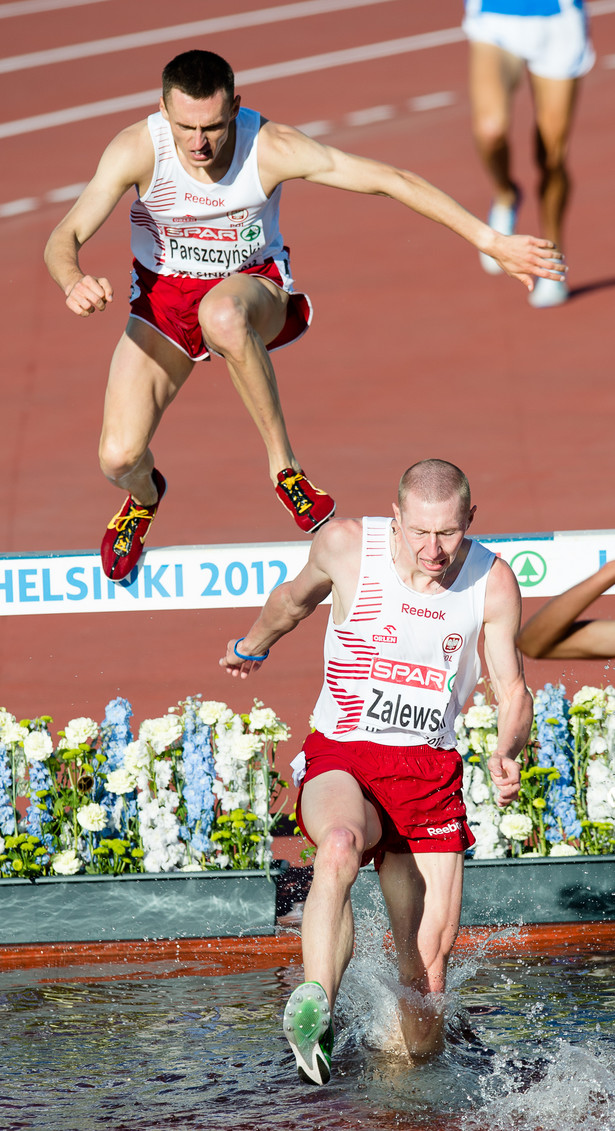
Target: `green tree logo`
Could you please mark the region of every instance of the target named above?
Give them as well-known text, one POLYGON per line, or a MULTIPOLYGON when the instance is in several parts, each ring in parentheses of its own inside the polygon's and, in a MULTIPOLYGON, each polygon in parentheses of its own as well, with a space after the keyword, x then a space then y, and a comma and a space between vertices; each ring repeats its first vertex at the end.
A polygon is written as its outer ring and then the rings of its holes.
POLYGON ((525 587, 533 587, 541 583, 547 572, 547 565, 545 560, 541 555, 534 551, 522 551, 513 557, 510 564, 516 576, 520 586, 525 587))
POLYGON ((242 239, 247 242, 254 241, 258 239, 261 233, 261 228, 260 224, 253 224, 242 230, 240 234, 242 239))

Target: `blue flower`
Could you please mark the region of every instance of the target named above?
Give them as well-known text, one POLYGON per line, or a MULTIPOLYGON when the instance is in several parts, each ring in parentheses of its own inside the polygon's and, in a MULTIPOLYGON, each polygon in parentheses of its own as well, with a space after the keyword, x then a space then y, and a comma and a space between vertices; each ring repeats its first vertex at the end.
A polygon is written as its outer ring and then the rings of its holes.
POLYGON ((46 827, 53 821, 52 779, 45 763, 41 761, 29 762, 29 790, 30 802, 26 812, 25 823, 29 833, 38 837, 50 849, 53 845, 53 838, 50 833, 46 832, 46 827), (42 798, 36 797, 37 791, 50 791, 47 797, 42 798))
POLYGON ((563 838, 579 837, 582 830, 575 808, 574 765, 574 752, 571 742, 569 726, 569 706, 563 685, 546 684, 535 696, 535 716, 539 746, 538 753, 539 766, 554 767, 559 771, 560 777, 550 783, 546 796, 545 823, 547 840, 555 843, 563 838))
POLYGON ((189 698, 184 705, 183 765, 185 782, 183 786, 183 795, 186 806, 186 823, 190 836, 189 843, 197 852, 206 852, 210 844, 206 839, 212 825, 214 816, 214 798, 212 787, 215 776, 214 760, 211 742, 211 727, 201 721, 198 712, 199 702, 194 698, 189 698))
POLYGON ((10 755, 5 745, 0 742, 0 834, 11 835, 16 832, 16 818, 15 811, 12 801, 13 782, 12 763, 10 755))

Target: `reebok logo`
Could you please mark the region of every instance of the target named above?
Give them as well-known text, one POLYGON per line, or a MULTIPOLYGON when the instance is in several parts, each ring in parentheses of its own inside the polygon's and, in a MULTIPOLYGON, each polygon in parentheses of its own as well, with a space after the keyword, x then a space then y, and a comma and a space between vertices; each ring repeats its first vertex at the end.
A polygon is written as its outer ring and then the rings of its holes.
POLYGON ((427 832, 429 836, 434 836, 443 835, 461 830, 462 826, 461 822, 457 820, 453 820, 449 824, 442 827, 428 827, 427 832))
POLYGON ((439 620, 441 621, 446 618, 446 614, 444 610, 440 609, 439 610, 412 606, 404 602, 401 607, 401 612, 411 616, 421 617, 427 619, 439 620))

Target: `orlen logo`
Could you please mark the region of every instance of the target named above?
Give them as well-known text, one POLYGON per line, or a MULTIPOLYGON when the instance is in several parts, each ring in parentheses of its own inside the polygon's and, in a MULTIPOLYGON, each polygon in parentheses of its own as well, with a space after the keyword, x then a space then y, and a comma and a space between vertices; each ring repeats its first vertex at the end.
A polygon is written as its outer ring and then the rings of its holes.
POLYGON ((380 643, 397 643, 398 639, 395 626, 391 625, 384 626, 384 631, 387 635, 374 634, 372 637, 373 642, 380 643))
POLYGON ((388 683, 419 687, 429 690, 442 691, 444 687, 447 673, 441 670, 422 665, 383 658, 376 658, 372 664, 371 675, 375 679, 388 683))
POLYGON ((463 644, 463 637, 457 633, 451 633, 446 637, 442 643, 443 651, 447 654, 453 653, 459 650, 463 644))

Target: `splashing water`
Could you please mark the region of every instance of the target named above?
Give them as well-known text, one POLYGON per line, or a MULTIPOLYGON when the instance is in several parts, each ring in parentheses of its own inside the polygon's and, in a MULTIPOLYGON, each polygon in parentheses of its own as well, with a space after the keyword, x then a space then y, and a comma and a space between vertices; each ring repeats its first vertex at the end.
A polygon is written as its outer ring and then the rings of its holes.
POLYGON ((489 954, 488 943, 451 963, 446 1000, 446 1050, 421 1068, 411 1067, 401 1048, 397 1018, 398 981, 393 951, 383 943, 384 919, 371 912, 358 920, 356 955, 346 973, 337 1008, 332 1082, 322 1089, 299 1083, 292 1055, 282 1035, 281 1019, 285 1001, 303 973, 296 967, 200 978, 179 962, 123 965, 118 981, 118 967, 0 973, 0 1128, 8 1131, 218 1131, 401 1131, 615 1131, 615 954, 534 959, 520 958, 519 932, 513 928, 500 933, 510 947, 506 957, 489 954))

